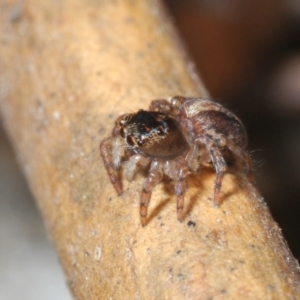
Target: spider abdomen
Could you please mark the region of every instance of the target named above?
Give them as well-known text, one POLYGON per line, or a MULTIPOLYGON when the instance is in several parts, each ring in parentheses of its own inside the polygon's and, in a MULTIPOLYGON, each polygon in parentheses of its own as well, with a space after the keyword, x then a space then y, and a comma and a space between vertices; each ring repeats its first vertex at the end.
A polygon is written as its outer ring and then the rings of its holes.
POLYGON ((240 120, 231 112, 219 104, 206 99, 190 99, 183 104, 180 112, 181 126, 183 130, 188 132, 188 136, 190 137, 192 142, 199 137, 204 135, 211 140, 221 140, 224 136, 227 140, 231 140, 236 145, 242 148, 245 148, 247 143, 247 137, 245 129, 240 120))

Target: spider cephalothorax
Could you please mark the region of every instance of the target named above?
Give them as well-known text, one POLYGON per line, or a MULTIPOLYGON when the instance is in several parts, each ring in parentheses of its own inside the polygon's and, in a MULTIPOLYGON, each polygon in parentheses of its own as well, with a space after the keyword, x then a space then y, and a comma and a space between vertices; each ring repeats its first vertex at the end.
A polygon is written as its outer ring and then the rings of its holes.
POLYGON ((247 173, 251 178, 252 174, 251 160, 245 149, 247 141, 246 132, 240 120, 231 112, 219 104, 209 100, 200 98, 188 98, 177 96, 169 100, 152 100, 148 111, 140 110, 136 113, 122 115, 116 121, 112 136, 102 140, 100 147, 100 152, 111 181, 118 193, 122 194, 122 186, 115 171, 120 167, 122 159, 126 161, 124 174, 128 180, 132 180, 138 166, 146 166, 150 164, 149 172, 142 188, 140 204, 140 213, 142 224, 146 225, 147 210, 153 188, 162 178, 165 173, 174 181, 177 198, 177 215, 179 220, 183 219, 184 194, 186 189, 185 180, 189 173, 198 171, 202 164, 210 162, 214 166, 216 173, 215 185, 213 198, 216 206, 220 204, 220 193, 222 181, 226 171, 228 158, 235 158, 244 164, 247 173))
POLYGON ((164 113, 150 111, 140 110, 135 114, 124 115, 119 121, 119 128, 120 136, 124 138, 128 146, 132 148, 136 153, 140 153, 147 157, 155 159, 171 159, 176 157, 189 147, 175 119, 164 113))

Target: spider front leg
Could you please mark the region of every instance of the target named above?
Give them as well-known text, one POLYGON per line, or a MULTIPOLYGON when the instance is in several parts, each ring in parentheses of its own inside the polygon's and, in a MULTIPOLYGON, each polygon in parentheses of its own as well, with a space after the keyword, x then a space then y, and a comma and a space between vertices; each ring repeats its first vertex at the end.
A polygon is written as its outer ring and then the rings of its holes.
POLYGON ((103 161, 111 182, 115 188, 119 196, 123 193, 122 185, 120 180, 115 170, 120 167, 121 157, 121 141, 119 138, 115 137, 108 137, 101 142, 100 147, 100 153, 102 157, 103 161))
POLYGON ((141 195, 140 208, 140 215, 142 226, 146 226, 146 220, 148 207, 153 189, 158 182, 160 182, 163 176, 163 172, 162 167, 158 161, 153 161, 151 164, 148 177, 147 178, 144 182, 142 191, 141 195))

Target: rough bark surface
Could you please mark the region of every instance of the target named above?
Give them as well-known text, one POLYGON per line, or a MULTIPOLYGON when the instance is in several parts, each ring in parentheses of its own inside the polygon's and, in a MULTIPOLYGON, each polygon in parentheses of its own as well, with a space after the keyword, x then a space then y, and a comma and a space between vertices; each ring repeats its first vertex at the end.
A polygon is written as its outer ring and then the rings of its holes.
POLYGON ((189 177, 184 223, 176 220, 176 203, 172 183, 166 180, 156 187, 150 204, 148 225, 143 228, 140 224, 139 211, 139 194, 143 178, 140 174, 133 183, 124 182, 124 194, 118 197, 109 180, 98 152, 99 141, 110 134, 115 119, 119 114, 147 107, 152 99, 163 98, 179 94, 187 96, 208 96, 181 47, 180 43, 160 4, 151 0, 95 1, 65 0, 61 1, 18 1, 0 0, 0 99, 2 119, 57 250, 67 276, 68 283, 75 299, 299 299, 300 287, 299 266, 291 254, 276 223, 272 219, 264 201, 257 191, 242 174, 229 173, 225 176, 222 196, 225 201, 220 208, 214 208, 211 200, 215 175, 210 169, 189 177))

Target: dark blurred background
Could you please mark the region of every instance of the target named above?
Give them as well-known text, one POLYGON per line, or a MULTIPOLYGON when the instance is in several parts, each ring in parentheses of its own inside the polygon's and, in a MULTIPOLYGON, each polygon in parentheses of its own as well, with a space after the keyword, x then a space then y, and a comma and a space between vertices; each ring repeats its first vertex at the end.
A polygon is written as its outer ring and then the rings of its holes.
MULTIPOLYGON (((269 206, 275 219, 279 224, 296 258, 300 258, 300 243, 299 239, 300 219, 300 0, 165 0, 181 35, 212 97, 234 111, 244 121, 249 137, 249 145, 254 161, 257 184, 269 206)), ((63 279, 63 275, 56 256, 46 234, 40 217, 16 162, 12 150, 4 133, 0 129, 0 269, 0 299, 17 300, 22 295, 22 300, 47 299, 71 299, 63 279)))
POLYGON ((173 16, 173 20, 181 35, 191 56, 194 60, 204 82, 213 98, 232 110, 244 121, 249 137, 249 147, 254 163, 257 185, 269 206, 273 216, 283 230, 284 235, 295 257, 300 259, 300 96, 300 0, 164 0, 173 16))

